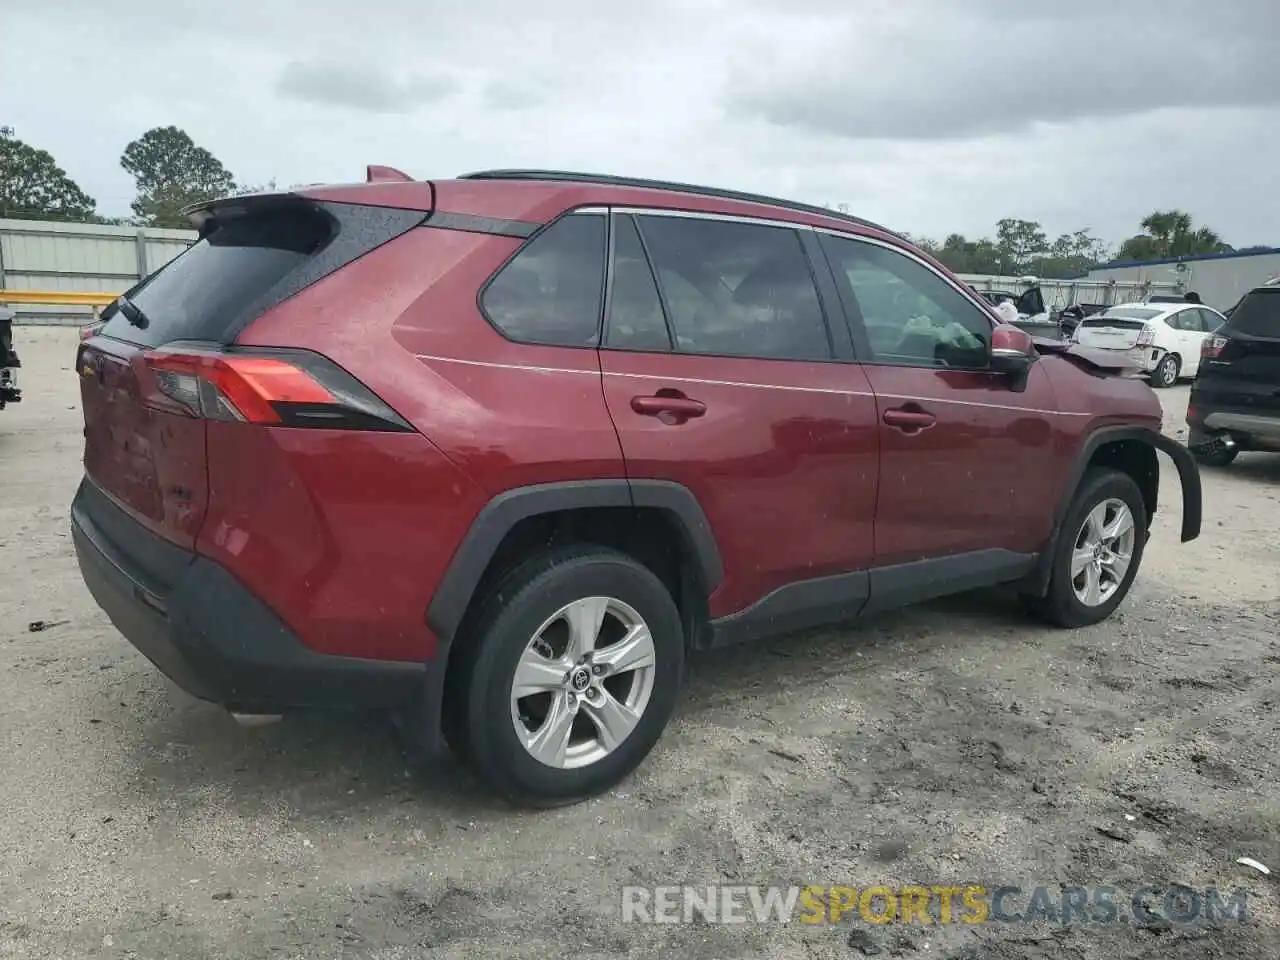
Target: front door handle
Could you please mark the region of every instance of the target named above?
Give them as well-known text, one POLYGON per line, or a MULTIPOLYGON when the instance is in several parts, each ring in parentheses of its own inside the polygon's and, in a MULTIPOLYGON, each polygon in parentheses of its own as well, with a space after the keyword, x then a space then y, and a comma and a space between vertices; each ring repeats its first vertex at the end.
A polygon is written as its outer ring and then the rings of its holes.
POLYGON ((636 396, 631 399, 631 407, 636 414, 657 417, 665 422, 682 422, 690 418, 702 417, 706 412, 705 403, 679 395, 658 394, 650 396, 636 396))
POLYGON ((909 405, 904 407, 887 409, 884 413, 882 418, 884 423, 907 433, 915 433, 933 426, 936 421, 936 417, 927 411, 915 405, 909 405))

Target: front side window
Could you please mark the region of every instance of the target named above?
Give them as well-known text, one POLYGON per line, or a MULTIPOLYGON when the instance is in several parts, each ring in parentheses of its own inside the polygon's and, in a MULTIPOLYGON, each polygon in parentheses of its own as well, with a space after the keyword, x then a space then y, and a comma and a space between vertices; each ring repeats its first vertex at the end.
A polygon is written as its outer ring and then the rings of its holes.
POLYGON ((592 348, 598 344, 605 255, 605 218, 599 214, 567 214, 535 236, 492 279, 481 296, 481 306, 489 321, 510 339, 525 343, 592 348))
POLYGON ((808 259, 796 231, 783 227, 675 216, 640 215, 636 218, 656 275, 678 351, 697 354, 791 360, 824 360, 832 358, 832 347, 808 259))
POLYGON ((878 363, 980 369, 988 365, 992 323, 985 312, 961 294, 939 274, 906 255, 869 242, 823 235, 822 240, 839 278, 847 280, 857 312, 861 315, 874 360, 878 363))

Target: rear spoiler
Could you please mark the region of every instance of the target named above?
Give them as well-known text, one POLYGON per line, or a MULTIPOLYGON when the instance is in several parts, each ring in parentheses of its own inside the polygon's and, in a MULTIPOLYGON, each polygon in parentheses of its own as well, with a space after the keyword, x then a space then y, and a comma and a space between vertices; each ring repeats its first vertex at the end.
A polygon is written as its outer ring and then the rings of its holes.
MULTIPOLYGON (((243 194, 205 201, 186 208, 182 211, 202 237, 209 231, 218 219, 227 219, 272 208, 313 206, 326 200, 368 203, 377 206, 396 207, 395 202, 379 201, 370 196, 357 201, 340 195, 352 185, 305 184, 296 186, 287 191, 243 194), (312 197, 311 190, 318 192, 312 197)), ((419 183, 404 172, 392 167, 381 165, 367 165, 365 184, 419 183)), ((433 205, 423 208, 413 207, 427 213, 433 205)), ((431 189, 430 181, 423 181, 427 188, 431 189)))
POLYGON ((203 238, 217 222, 274 209, 292 208, 299 209, 315 209, 315 203, 307 198, 292 192, 278 192, 241 195, 206 201, 187 208, 182 211, 203 238))
POLYGON ((1074 362, 1082 368, 1101 375, 1122 376, 1132 376, 1140 372, 1140 368, 1122 356, 1114 356, 1112 351, 1105 351, 1093 349, 1069 342, 1042 338, 1032 338, 1037 352, 1043 355, 1061 355, 1074 362))

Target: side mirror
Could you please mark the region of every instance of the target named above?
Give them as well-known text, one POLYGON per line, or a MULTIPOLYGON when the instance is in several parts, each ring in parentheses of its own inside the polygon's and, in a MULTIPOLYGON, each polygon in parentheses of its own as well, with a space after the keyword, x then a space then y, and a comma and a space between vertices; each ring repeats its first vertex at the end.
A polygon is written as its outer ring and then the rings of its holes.
POLYGON ((1038 356, 1032 338, 1026 331, 1009 324, 1000 324, 993 329, 991 337, 990 370, 1010 376, 1012 389, 1019 392, 1025 387, 1026 376, 1038 356))

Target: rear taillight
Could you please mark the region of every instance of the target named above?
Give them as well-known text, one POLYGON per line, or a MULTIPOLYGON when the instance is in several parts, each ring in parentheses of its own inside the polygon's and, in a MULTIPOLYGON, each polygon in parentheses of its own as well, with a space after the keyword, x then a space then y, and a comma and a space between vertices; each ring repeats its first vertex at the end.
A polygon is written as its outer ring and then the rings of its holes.
POLYGON ((1214 359, 1218 357, 1229 342, 1227 337, 1215 334, 1204 339, 1201 345, 1201 355, 1202 359, 1214 359))
POLYGON ((282 350, 210 350, 173 347, 144 352, 140 360, 148 375, 142 381, 151 385, 146 401, 153 405, 207 419, 293 427, 406 431, 413 429, 393 409, 334 363, 321 356, 304 351, 282 350))
POLYGON ((79 335, 80 342, 95 336, 104 324, 104 321, 97 321, 80 328, 79 335))
POLYGON ((1144 325, 1142 329, 1139 333, 1136 342, 1136 346, 1148 346, 1154 343, 1155 335, 1155 329, 1150 325, 1144 325))

